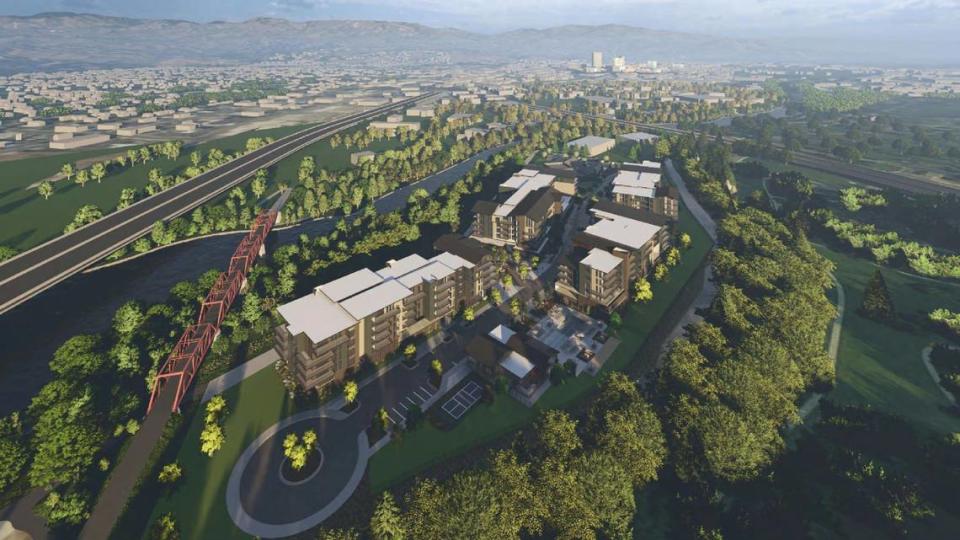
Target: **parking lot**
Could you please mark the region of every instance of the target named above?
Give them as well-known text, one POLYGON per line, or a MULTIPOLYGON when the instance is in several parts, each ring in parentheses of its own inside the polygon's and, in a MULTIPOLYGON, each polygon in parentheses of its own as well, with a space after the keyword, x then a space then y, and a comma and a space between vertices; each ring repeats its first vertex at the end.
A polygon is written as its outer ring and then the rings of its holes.
POLYGON ((455 394, 443 404, 442 409, 455 420, 459 420, 462 416, 480 400, 483 390, 475 381, 470 381, 465 385, 455 394))
POLYGON ((408 415, 408 411, 414 406, 422 408, 423 403, 433 396, 436 391, 429 383, 424 383, 399 399, 399 401, 386 407, 387 412, 390 420, 393 424, 402 424, 406 419, 408 415))

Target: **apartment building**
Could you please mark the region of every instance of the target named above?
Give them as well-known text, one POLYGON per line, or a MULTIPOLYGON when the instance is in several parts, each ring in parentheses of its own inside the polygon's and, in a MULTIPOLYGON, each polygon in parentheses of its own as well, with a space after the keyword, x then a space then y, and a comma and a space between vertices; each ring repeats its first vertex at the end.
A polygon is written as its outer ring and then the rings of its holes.
POLYGON ((567 182, 556 183, 556 176, 531 169, 523 169, 501 184, 499 196, 494 201, 479 201, 473 206, 474 220, 472 236, 482 242, 498 245, 523 245, 538 239, 545 230, 545 225, 549 219, 561 212, 568 197, 556 188, 554 184, 566 186, 567 182))
POLYGON ((310 294, 277 308, 286 323, 275 328, 275 347, 285 361, 299 386, 305 389, 320 388, 339 380, 358 367, 364 356, 376 362, 382 361, 407 338, 429 332, 450 321, 459 310, 483 291, 475 264, 452 253, 444 252, 428 259, 415 254, 394 261, 377 271, 362 269, 319 286, 310 294))
POLYGON ((461 299, 463 306, 470 306, 478 303, 499 280, 497 268, 492 252, 476 239, 453 234, 446 234, 435 240, 434 247, 438 251, 452 254, 471 263, 473 267, 464 269, 457 274, 459 280, 457 297, 461 299))
POLYGON ((595 222, 574 236, 572 249, 559 262, 555 289, 564 302, 584 312, 596 307, 611 311, 623 304, 630 296, 631 284, 649 271, 670 242, 670 221, 664 216, 628 207, 605 200, 599 200, 590 210, 595 222))
POLYGON ((660 162, 644 161, 640 163, 623 163, 613 179, 611 194, 613 201, 621 205, 637 209, 644 210, 675 219, 679 216, 679 194, 675 188, 661 181, 660 162))

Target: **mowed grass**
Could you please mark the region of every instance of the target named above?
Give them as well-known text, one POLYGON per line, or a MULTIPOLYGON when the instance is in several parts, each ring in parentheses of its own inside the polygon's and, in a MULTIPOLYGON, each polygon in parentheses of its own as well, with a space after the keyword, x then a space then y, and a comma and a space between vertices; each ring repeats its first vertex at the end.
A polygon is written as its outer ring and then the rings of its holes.
MULTIPOLYGON (((204 413, 199 409, 193 416, 187 433, 177 454, 176 460, 183 468, 183 477, 175 489, 159 499, 149 519, 148 526, 164 513, 172 512, 178 524, 183 539, 245 539, 250 537, 236 528, 227 512, 225 498, 227 484, 235 462, 246 447, 267 428, 294 412, 294 408, 274 369, 268 367, 223 393, 229 408, 224 424, 225 444, 212 458, 200 453, 199 436, 204 424, 204 413)), ((118 536, 115 531, 114 537, 132 537, 140 531, 118 536)))
POLYGON ((650 359, 638 359, 638 354, 650 333, 672 304, 712 247, 710 239, 688 211, 682 206, 678 230, 690 234, 693 240, 691 248, 683 253, 681 263, 671 270, 669 280, 653 284, 654 298, 651 302, 641 305, 630 303, 623 313, 623 324, 616 335, 622 341, 596 378, 586 375, 568 380, 559 386, 550 387, 533 408, 527 408, 508 396, 499 395, 492 404, 477 404, 451 431, 443 431, 426 424, 414 432, 404 434, 401 442, 393 442, 375 454, 369 462, 368 477, 373 491, 378 492, 406 479, 432 465, 517 429, 535 419, 542 410, 567 407, 593 390, 607 372, 626 369, 631 363, 650 359))
POLYGON ((30 186, 58 173, 63 164, 99 156, 109 157, 126 151, 126 148, 73 153, 61 155, 0 162, 0 244, 23 251, 62 234, 64 227, 71 222, 80 207, 88 204, 97 205, 105 214, 114 211, 123 188, 143 189, 148 183, 148 172, 156 167, 166 175, 174 175, 182 172, 189 164, 189 153, 196 149, 205 152, 212 148, 218 148, 231 153, 241 149, 249 137, 281 137, 302 129, 307 126, 289 126, 281 128, 251 131, 185 148, 178 159, 174 161, 162 158, 110 173, 99 183, 91 180, 83 188, 72 180, 62 180, 54 183, 55 193, 46 201, 30 186))
MULTIPOLYGON (((960 431, 960 418, 945 412, 943 408, 949 405, 927 372, 921 360, 921 351, 926 345, 943 339, 922 327, 913 332, 898 330, 862 317, 856 313, 862 301, 864 287, 877 267, 868 261, 818 246, 819 251, 836 264, 836 276, 843 286, 846 294, 846 306, 838 356, 836 387, 827 397, 838 402, 872 407, 901 416, 921 427, 941 433, 960 431)), ((938 306, 960 311, 960 284, 937 281, 884 268, 883 272, 897 312, 919 321, 938 306)))

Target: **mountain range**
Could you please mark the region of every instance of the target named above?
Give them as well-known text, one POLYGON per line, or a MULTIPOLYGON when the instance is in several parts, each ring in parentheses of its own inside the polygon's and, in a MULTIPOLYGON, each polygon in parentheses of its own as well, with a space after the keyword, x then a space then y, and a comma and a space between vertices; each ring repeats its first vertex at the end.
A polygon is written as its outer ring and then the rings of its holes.
POLYGON ((138 19, 69 13, 45 13, 31 16, 0 16, 0 73, 167 65, 256 62, 270 57, 308 52, 337 57, 386 51, 446 53, 454 61, 497 61, 523 58, 588 59, 591 51, 600 50, 609 55, 625 55, 631 61, 651 59, 684 62, 812 62, 822 56, 785 43, 656 30, 620 25, 572 25, 541 29, 523 29, 494 34, 480 34, 452 28, 436 28, 412 23, 358 20, 321 20, 300 22, 274 18, 257 18, 241 22, 214 22, 202 23, 179 20, 138 19))

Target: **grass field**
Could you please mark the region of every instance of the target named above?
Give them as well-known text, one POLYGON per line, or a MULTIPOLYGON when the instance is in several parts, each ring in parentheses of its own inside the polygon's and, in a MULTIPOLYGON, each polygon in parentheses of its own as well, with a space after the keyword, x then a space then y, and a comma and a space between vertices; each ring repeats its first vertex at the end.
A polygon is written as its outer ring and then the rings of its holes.
MULTIPOLYGON (((845 289, 847 303, 837 362, 837 386, 827 397, 838 402, 870 406, 905 417, 914 424, 941 433, 960 431, 960 419, 941 410, 948 404, 924 368, 920 355, 923 348, 931 342, 940 340, 937 335, 924 329, 913 332, 901 331, 862 317, 855 312, 861 303, 864 287, 877 267, 868 261, 820 247, 819 251, 836 264, 835 274, 845 289)), ((947 283, 884 269, 885 276, 897 313, 923 320, 928 312, 939 306, 960 311, 960 284, 947 283)))
POLYGON ((625 369, 630 363, 638 360, 637 355, 650 332, 664 315, 709 251, 711 244, 707 235, 686 209, 682 208, 679 230, 690 234, 694 241, 690 250, 684 253, 681 263, 671 271, 671 277, 667 282, 653 284, 654 300, 644 305, 630 304, 623 313, 623 324, 617 335, 622 342, 606 363, 598 377, 582 376, 568 380, 562 385, 550 388, 532 409, 524 407, 510 397, 500 396, 491 404, 481 404, 474 407, 455 428, 449 431, 443 432, 427 424, 412 433, 405 434, 403 442, 390 444, 372 457, 369 464, 369 477, 373 491, 380 491, 412 476, 433 464, 470 449, 477 445, 519 428, 536 418, 541 410, 566 407, 592 390, 607 371, 625 369))
POLYGON ((278 138, 304 128, 306 126, 291 126, 280 128, 247 132, 184 149, 180 157, 175 161, 162 158, 122 170, 104 177, 101 183, 90 181, 83 188, 72 181, 63 180, 55 183, 55 194, 45 201, 29 186, 57 173, 64 163, 99 156, 112 156, 122 151, 117 149, 73 153, 49 157, 42 157, 0 162, 0 244, 23 251, 62 234, 63 229, 72 219, 81 205, 94 204, 106 213, 115 210, 122 189, 129 187, 139 189, 147 185, 148 171, 156 167, 166 174, 176 174, 189 165, 189 153, 194 150, 206 151, 212 148, 220 148, 227 152, 234 152, 242 148, 247 138, 257 136, 278 138))
MULTIPOLYGON (((225 499, 226 487, 236 459, 257 436, 270 426, 293 413, 293 403, 289 399, 274 369, 267 367, 224 393, 229 409, 224 425, 225 444, 212 458, 200 453, 199 435, 203 428, 204 416, 201 412, 194 415, 176 459, 183 468, 183 477, 175 490, 158 500, 148 523, 152 523, 163 513, 172 512, 176 519, 183 539, 243 539, 250 538, 235 527, 226 509, 225 499)), ((139 532, 130 531, 125 537, 132 537, 139 532)))

